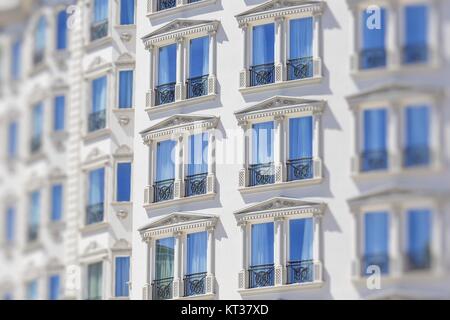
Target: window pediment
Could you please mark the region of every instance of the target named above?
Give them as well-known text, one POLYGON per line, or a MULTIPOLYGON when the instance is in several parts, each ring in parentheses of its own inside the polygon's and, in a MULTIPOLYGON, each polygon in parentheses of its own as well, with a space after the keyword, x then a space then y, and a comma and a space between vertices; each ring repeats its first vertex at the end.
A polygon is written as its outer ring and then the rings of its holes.
POLYGON ((201 214, 193 213, 173 213, 165 217, 156 219, 155 221, 144 227, 139 230, 144 241, 154 236, 187 230, 191 229, 215 227, 218 217, 214 215, 201 214))
POLYGON ((234 212, 235 217, 238 222, 243 222, 260 219, 281 217, 298 214, 303 214, 322 215, 324 212, 325 204, 321 202, 314 202, 282 197, 276 197, 248 207, 238 211, 234 212))
POLYGON ((322 13, 323 9, 323 1, 291 0, 270 0, 254 8, 244 12, 236 16, 239 26, 249 22, 263 19, 272 18, 283 16, 291 14, 295 14, 307 12, 313 14, 318 14, 322 13))
POLYGON ((216 20, 197 20, 175 19, 175 20, 162 27, 151 33, 142 38, 146 48, 154 44, 198 33, 205 33, 213 31, 217 31, 220 22, 216 20))
POLYGON ((322 114, 325 106, 325 101, 321 100, 310 100, 292 97, 276 96, 262 102, 235 112, 235 115, 238 121, 243 121, 273 116, 286 115, 291 113, 306 112, 310 112, 314 114, 322 114))
POLYGON ((153 126, 148 129, 141 132, 143 138, 145 143, 156 138, 165 136, 169 136, 173 134, 186 132, 190 130, 201 129, 206 130, 216 128, 218 123, 219 118, 214 116, 188 115, 174 115, 153 126))

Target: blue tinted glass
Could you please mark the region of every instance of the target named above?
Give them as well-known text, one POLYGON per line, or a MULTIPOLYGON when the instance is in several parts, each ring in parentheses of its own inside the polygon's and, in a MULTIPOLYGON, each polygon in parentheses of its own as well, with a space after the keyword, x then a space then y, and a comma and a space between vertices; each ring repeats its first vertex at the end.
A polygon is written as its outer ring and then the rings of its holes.
POLYGON ((171 179, 173 179, 175 175, 175 165, 174 158, 175 148, 176 142, 172 140, 162 141, 157 143, 156 166, 156 181, 161 181, 171 179))
POLYGON ((54 221, 58 221, 60 220, 62 216, 63 204, 63 187, 61 184, 57 184, 52 186, 52 206, 51 219, 54 221))
POLYGON ((313 221, 312 217, 307 219, 296 219, 290 220, 289 225, 290 230, 289 231, 289 261, 298 261, 313 260, 313 221))
POLYGON ((252 156, 253 164, 260 164, 273 162, 273 153, 274 125, 273 120, 269 122, 257 123, 253 125, 253 133, 252 148, 253 146, 252 156))
POLYGON ((158 84, 161 85, 176 82, 176 44, 172 44, 159 49, 159 56, 158 79, 158 84))
POLYGON ((57 49, 62 50, 67 48, 67 14, 65 10, 61 10, 63 11, 60 11, 57 17, 57 36, 56 43, 57 49))
POLYGON ((251 227, 251 265, 254 266, 269 264, 273 264, 274 260, 274 223, 263 223, 261 224, 253 224, 251 227))
POLYGON ((130 108, 132 107, 133 99, 133 72, 132 70, 128 70, 126 71, 120 71, 119 74, 119 108, 130 108))
POLYGON ((115 297, 127 297, 129 294, 129 289, 128 284, 129 280, 130 262, 130 257, 116 257, 115 262, 116 260, 115 267, 115 297))
POLYGON ((93 17, 94 22, 99 22, 108 19, 108 1, 110 0, 94 0, 93 17))
POLYGON ((92 111, 94 112, 98 112, 106 109, 106 103, 107 95, 106 97, 107 89, 107 78, 108 77, 104 76, 103 77, 96 79, 92 81, 92 111))
POLYGON ((407 45, 416 44, 421 44, 426 45, 428 36, 428 6, 420 4, 418 5, 409 5, 405 7, 405 27, 406 37, 405 41, 407 45))
POLYGON ((117 166, 117 201, 122 202, 130 201, 131 189, 131 163, 118 163, 117 166))
POLYGON ((387 122, 387 113, 386 109, 369 109, 364 111, 364 151, 371 151, 386 150, 387 122))
POLYGON ((120 24, 123 25, 127 25, 134 24, 134 18, 135 12, 134 14, 135 9, 134 0, 121 0, 120 5, 121 3, 120 10, 120 24))
POLYGON ((60 276, 58 275, 54 275, 49 278, 49 294, 48 299, 51 300, 58 300, 60 295, 60 276))
POLYGON ((253 65, 258 65, 272 63, 274 62, 274 36, 275 38, 274 23, 269 24, 261 25, 253 27, 253 65))
POLYGON ((289 119, 289 159, 293 160, 294 159, 308 158, 312 157, 312 136, 313 132, 312 123, 312 115, 307 117, 293 118, 289 119))
POLYGON ((8 156, 10 157, 14 157, 17 155, 17 151, 18 131, 18 126, 17 122, 14 121, 9 124, 8 131, 8 156))
POLYGON ((207 252, 207 232, 201 232, 197 233, 192 233, 187 235, 187 274, 193 274, 206 272, 207 252))
POLYGON ((199 133, 201 134, 190 135, 188 142, 188 155, 189 159, 188 168, 188 175, 192 175, 204 173, 207 173, 208 167, 208 133, 199 133))
POLYGON ((297 19, 290 20, 290 43, 289 47, 290 51, 290 59, 293 59, 307 57, 312 57, 313 29, 313 17, 297 19))
POLYGON ((89 202, 90 205, 101 204, 104 202, 104 168, 102 168, 90 172, 89 175, 89 194, 88 198, 89 202))
POLYGON ((362 14, 362 30, 363 28, 362 37, 362 49, 376 49, 385 48, 385 40, 387 32, 386 17, 386 10, 383 8, 381 8, 380 12, 368 12, 364 10, 362 14))
POLYGON ((65 96, 56 96, 54 102, 54 130, 56 131, 60 131, 64 130, 65 124, 65 96))
POLYGON ((190 78, 198 77, 203 76, 208 74, 209 70, 208 71, 209 49, 209 37, 203 37, 199 38, 193 39, 190 42, 190 65, 189 69, 190 73, 190 78))

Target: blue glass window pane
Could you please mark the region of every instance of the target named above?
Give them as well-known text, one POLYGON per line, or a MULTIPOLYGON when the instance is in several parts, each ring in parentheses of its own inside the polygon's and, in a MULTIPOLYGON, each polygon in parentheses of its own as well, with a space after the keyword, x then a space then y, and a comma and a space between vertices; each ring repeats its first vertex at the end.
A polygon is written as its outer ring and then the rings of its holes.
POLYGON ((289 225, 289 239, 290 243, 289 248, 289 261, 298 261, 313 260, 313 221, 312 217, 307 219, 296 219, 290 220, 289 225))
POLYGON ((125 297, 129 296, 129 289, 128 285, 129 279, 130 261, 130 257, 116 257, 115 262, 115 297, 125 297))
POLYGON ((170 179, 174 179, 175 173, 175 164, 174 160, 175 152, 175 148, 176 142, 172 140, 167 140, 165 141, 158 142, 157 146, 156 176, 156 181, 161 181, 170 179))
POLYGON ((176 82, 176 44, 172 44, 159 49, 159 56, 158 79, 158 84, 161 85, 176 82))
POLYGON ((118 163, 117 166, 117 201, 122 202, 130 201, 131 191, 131 163, 118 163))
POLYGON ((127 25, 134 24, 135 8, 134 0, 121 0, 120 5, 121 3, 120 10, 120 24, 123 25, 127 25))
POLYGON ((37 300, 38 298, 38 285, 37 280, 33 280, 33 281, 28 282, 26 288, 26 300, 37 300))
POLYGON ((36 52, 41 52, 45 50, 46 38, 46 31, 47 23, 45 17, 41 17, 38 22, 35 33, 34 46, 36 52))
POLYGON ((387 113, 386 109, 370 109, 364 111, 364 151, 373 151, 386 150, 387 122, 387 113))
POLYGON ((313 29, 313 17, 307 17, 309 18, 294 19, 290 21, 290 59, 294 59, 308 57, 312 57, 313 29))
POLYGON ((253 133, 252 144, 252 158, 253 164, 258 164, 269 163, 273 162, 273 153, 274 125, 273 121, 269 121, 271 122, 266 122, 253 124, 253 128, 252 133, 253 133))
POLYGON ((58 13, 57 20, 57 33, 56 46, 58 50, 63 50, 67 48, 67 14, 66 10, 63 10, 58 13))
POLYGON ((11 244, 14 240, 15 222, 15 209, 14 207, 11 207, 7 208, 6 217, 5 230, 5 234, 6 242, 11 244))
POLYGON ((270 222, 271 223, 253 224, 251 227, 251 265, 254 266, 269 264, 273 264, 274 260, 274 224, 270 222))
POLYGON ((64 130, 65 124, 65 96, 56 96, 54 102, 54 131, 60 131, 64 130))
POLYGON ((418 4, 416 5, 409 5, 405 7, 405 33, 406 31, 405 39, 406 45, 426 45, 428 36, 428 9, 427 5, 418 4))
POLYGON ((289 119, 289 159, 295 159, 308 158, 312 157, 312 138, 313 134, 312 119, 312 115, 307 117, 293 118, 289 119))
POLYGON ((173 237, 161 239, 156 240, 156 253, 155 257, 156 257, 155 279, 159 280, 173 277, 174 255, 174 250, 175 242, 173 237))
POLYGON ((107 78, 108 77, 104 76, 103 77, 96 79, 92 81, 92 112, 98 112, 106 109, 106 103, 107 95, 106 97, 107 87, 107 78))
POLYGON ((385 49, 385 40, 387 32, 386 16, 386 12, 385 8, 381 8, 380 14, 378 17, 377 13, 364 11, 362 13, 362 30, 363 28, 362 37, 362 49, 385 49), (374 18, 377 18, 380 17, 380 24, 372 23, 375 21, 374 18))
POLYGON ((193 39, 190 42, 190 63, 189 68, 190 74, 190 78, 200 77, 201 76, 208 75, 209 69, 208 71, 209 49, 209 37, 203 37, 199 38, 193 39))
POLYGON ((406 118, 407 122, 406 131, 406 147, 423 146, 428 146, 429 140, 429 108, 426 106, 411 106, 406 108, 406 118))
POLYGON ((61 220, 63 208, 63 187, 61 184, 57 184, 52 186, 52 206, 51 217, 52 221, 57 221, 61 220))
POLYGON ((120 71, 119 74, 119 108, 131 108, 133 103, 133 72, 132 70, 129 70, 125 71, 120 71))
MULTIPOLYGON (((32 230, 36 232, 39 225, 41 205, 40 193, 39 191, 35 191, 31 193, 30 198, 30 208, 28 220, 28 224, 29 230, 32 230)), ((36 240, 35 238, 36 234, 34 232, 33 235, 29 234, 28 240, 36 240)))
POLYGON ((100 168, 89 173, 89 195, 88 197, 89 205, 102 204, 104 201, 104 168, 100 168))
POLYGON ((108 18, 108 1, 110 0, 94 0, 93 18, 94 22, 98 22, 109 19, 108 18))
POLYGON ((408 236, 407 251, 410 261, 411 267, 429 267, 431 251, 431 212, 426 209, 414 209, 408 211, 408 236))
POLYGON ((32 136, 35 137, 41 137, 43 132, 43 105, 44 104, 40 103, 33 108, 32 115, 32 136))
POLYGON ((198 133, 200 134, 190 135, 188 142, 188 156, 189 160, 188 167, 188 175, 192 175, 204 173, 207 173, 208 167, 208 133, 198 133))
POLYGON ((20 76, 21 70, 21 41, 17 39, 12 46, 11 53, 11 60, 12 58, 11 66, 11 76, 13 80, 17 80, 20 76))
POLYGON ((193 274, 206 272, 207 252, 207 232, 201 232, 197 233, 192 233, 187 235, 187 274, 193 274))
POLYGON ((275 38, 274 24, 270 23, 253 27, 253 61, 252 59, 253 65, 258 65, 265 64, 274 63, 274 36, 275 38))
POLYGON ((49 294, 48 299, 51 300, 58 300, 60 295, 60 276, 58 275, 54 275, 49 278, 49 294))
POLYGON ((9 124, 8 129, 8 155, 11 159, 17 155, 17 151, 18 131, 18 126, 17 122, 14 121, 9 124))
POLYGON ((389 240, 389 216, 387 212, 369 212, 364 215, 365 240, 364 243, 365 270, 369 265, 376 265, 380 267, 382 273, 388 273, 389 240))

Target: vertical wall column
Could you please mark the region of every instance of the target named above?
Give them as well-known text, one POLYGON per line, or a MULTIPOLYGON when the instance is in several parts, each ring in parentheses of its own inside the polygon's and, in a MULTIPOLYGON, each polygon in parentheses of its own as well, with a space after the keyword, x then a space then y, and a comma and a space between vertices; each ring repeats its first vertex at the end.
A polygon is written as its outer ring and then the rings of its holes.
POLYGON ((398 102, 393 102, 391 108, 387 108, 387 141, 388 145, 387 149, 388 153, 388 167, 391 172, 397 172, 401 170, 403 158, 402 137, 402 123, 400 105, 399 107, 398 102))
POLYGON ((174 299, 180 297, 181 287, 181 272, 182 254, 182 250, 181 245, 183 233, 181 232, 175 232, 173 236, 174 236, 175 241, 174 256, 174 268, 173 293, 173 297, 174 299))
POLYGON ((389 240, 389 272, 391 269, 394 276, 400 276, 403 272, 403 250, 402 243, 404 228, 402 209, 399 205, 393 205, 390 211, 389 220, 389 232, 388 236, 389 240))
POLYGON ((284 55, 284 31, 285 17, 277 17, 275 20, 275 82, 282 82, 284 79, 284 66, 285 62, 284 55))
POLYGON ((155 177, 154 173, 156 160, 156 144, 154 140, 150 140, 147 144, 148 148, 148 182, 145 194, 145 203, 148 204, 154 202, 153 196, 154 192, 153 188, 155 177))
POLYGON ((183 191, 183 187, 184 167, 183 163, 185 162, 183 161, 184 155, 184 138, 182 134, 180 134, 176 137, 175 158, 175 170, 174 193, 174 197, 175 199, 180 198, 184 196, 183 191))
POLYGON ((444 161, 443 157, 444 153, 441 146, 445 144, 442 134, 443 122, 442 109, 438 106, 442 104, 442 100, 437 98, 430 107, 429 112, 430 130, 429 145, 430 159, 430 163, 434 168, 439 169, 442 165, 444 161))
POLYGON ((275 241, 274 246, 275 250, 274 255, 275 253, 275 265, 274 269, 275 273, 274 282, 275 286, 284 285, 284 265, 283 267, 284 255, 283 249, 284 247, 283 234, 284 217, 276 217, 275 220, 275 241))
POLYGON ((443 52, 440 46, 443 46, 439 42, 442 32, 440 27, 441 17, 441 12, 439 7, 441 4, 441 2, 437 0, 433 0, 429 2, 428 10, 429 14, 428 21, 429 28, 428 35, 428 41, 429 45, 428 50, 428 60, 432 65, 437 66, 441 63, 442 57, 441 52, 443 52))
POLYGON ((321 249, 320 251, 321 245, 321 224, 322 214, 317 214, 313 216, 313 273, 313 281, 323 281, 322 268, 322 264, 321 249))
POLYGON ((237 225, 240 227, 241 245, 241 271, 239 272, 238 279, 238 287, 239 289, 243 289, 247 288, 248 279, 247 274, 247 223, 245 222, 241 222, 237 225))
POLYGON ((397 69, 400 65, 401 59, 401 55, 402 51, 399 39, 399 31, 401 27, 399 19, 399 9, 397 3, 391 2, 387 8, 386 17, 386 24, 385 28, 387 28, 386 40, 386 44, 387 64, 388 68, 392 68, 397 69))
POLYGON ((321 114, 317 113, 313 113, 313 138, 312 145, 313 167, 313 177, 316 178, 322 177, 322 171, 321 148, 321 114))
POLYGON ((153 267, 152 269, 153 263, 153 262, 152 239, 150 238, 145 239, 146 245, 146 250, 147 248, 146 255, 146 283, 143 289, 143 299, 146 300, 151 300, 152 298, 152 289, 153 271, 153 267))
POLYGON ((275 142, 274 149, 275 174, 275 183, 281 183, 285 180, 284 175, 285 177, 285 172, 284 141, 285 141, 284 136, 284 125, 285 117, 282 115, 278 116, 275 116, 275 134, 274 138, 275 142))
POLYGON ((154 106, 155 102, 154 92, 155 84, 155 60, 156 62, 155 53, 155 48, 153 45, 149 45, 148 44, 147 49, 149 52, 149 89, 147 93, 146 100, 146 107, 148 108, 154 106))
POLYGON ((215 129, 212 129, 208 131, 208 160, 207 158, 208 166, 207 188, 207 193, 214 193, 215 191, 215 175, 216 169, 215 171, 216 159, 216 143, 215 129))
POLYGON ((362 117, 362 113, 360 109, 356 107, 351 107, 353 108, 354 118, 354 125, 353 129, 354 143, 353 150, 354 148, 354 155, 352 163, 352 173, 355 174, 360 172, 361 170, 361 143, 362 127, 361 123, 362 117))
POLYGON ((439 201, 436 206, 434 206, 431 219, 432 223, 431 228, 432 232, 431 243, 431 263, 432 269, 439 273, 443 273, 445 269, 445 241, 444 237, 445 233, 446 223, 444 215, 445 214, 444 205, 439 201))
POLYGON ((313 59, 313 76, 315 77, 322 76, 322 67, 320 47, 320 42, 321 36, 320 36, 322 28, 321 27, 321 14, 315 13, 313 16, 313 45, 312 49, 313 59))
POLYGON ((240 27, 242 30, 242 37, 243 41, 242 46, 242 53, 243 55, 242 60, 243 66, 240 75, 239 87, 244 88, 248 86, 248 64, 249 66, 248 59, 249 61, 248 54, 248 48, 250 45, 248 39, 249 37, 248 26, 245 22, 245 24, 241 24, 240 27))
POLYGON ((246 121, 240 121, 238 126, 241 126, 243 134, 242 133, 243 138, 242 145, 243 145, 242 160, 242 167, 239 172, 239 187, 242 188, 248 186, 248 173, 249 153, 249 149, 250 145, 249 140, 249 130, 250 124, 246 121))
POLYGON ((176 40, 177 49, 176 52, 176 58, 177 62, 176 69, 176 76, 175 97, 175 101, 179 101, 184 99, 184 43, 185 39, 182 37, 178 37, 176 40))
POLYGON ((208 94, 215 94, 216 92, 216 55, 217 57, 216 50, 216 32, 215 30, 208 32, 209 36, 209 58, 208 62, 209 64, 208 69, 209 67, 208 86, 208 94))
POLYGON ((206 294, 210 294, 214 293, 214 259, 215 250, 214 235, 214 227, 208 227, 207 230, 207 269, 206 285, 205 292, 206 294))

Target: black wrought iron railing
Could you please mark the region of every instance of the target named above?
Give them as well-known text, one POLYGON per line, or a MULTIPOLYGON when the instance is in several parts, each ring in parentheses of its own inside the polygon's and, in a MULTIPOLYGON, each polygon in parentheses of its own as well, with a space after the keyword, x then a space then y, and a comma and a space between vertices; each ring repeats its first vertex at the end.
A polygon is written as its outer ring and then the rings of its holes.
POLYGON ((154 202, 159 202, 168 200, 173 199, 174 195, 174 179, 166 179, 168 180, 163 180, 155 182, 154 187, 154 202))
POLYGON ((389 272, 389 257, 387 253, 381 254, 368 254, 363 256, 362 270, 361 271, 362 275, 367 275, 371 274, 371 269, 370 271, 369 267, 374 266, 378 266, 380 269, 381 274, 385 274, 389 272))
POLYGON ((274 264, 267 264, 265 265, 250 266, 248 270, 249 276, 249 288, 254 288, 272 286, 274 285, 274 264))
POLYGON ((96 223, 102 222, 104 217, 104 203, 98 203, 96 204, 87 205, 86 208, 86 224, 88 225, 96 223))
POLYGON ((27 230, 27 241, 30 242, 34 241, 38 239, 39 230, 39 226, 37 225, 28 225, 27 230))
POLYGON ((311 57, 301 57, 303 58, 290 59, 287 63, 287 72, 288 80, 293 80, 300 79, 309 78, 313 76, 313 58, 311 57))
POLYGON ((94 112, 93 112, 89 114, 88 119, 88 128, 89 132, 93 132, 102 129, 106 127, 106 110, 102 110, 94 112))
POLYGON ((408 271, 425 270, 430 268, 431 266, 431 254, 429 248, 427 248, 423 250, 411 251, 406 254, 405 261, 405 270, 408 271))
POLYGON ((289 181, 309 179, 313 178, 313 160, 310 156, 306 158, 304 158, 289 160, 288 159, 286 165, 287 169, 287 180, 289 181))
POLYGON ((380 170, 387 169, 388 163, 388 154, 386 150, 369 150, 367 151, 363 151, 361 155, 361 165, 362 171, 367 171, 380 170))
POLYGON ((430 151, 428 146, 410 146, 412 147, 407 147, 404 149, 403 156, 403 163, 405 167, 421 166, 428 165, 430 161, 430 151))
POLYGON ((187 275, 185 275, 184 280, 184 296, 191 296, 205 294, 206 280, 206 272, 202 272, 204 273, 198 273, 187 275))
POLYGON ((209 75, 203 75, 203 76, 191 78, 187 80, 186 84, 187 92, 187 99, 203 96, 208 94, 208 79, 209 75))
POLYGON ((198 2, 203 0, 188 0, 188 3, 193 3, 198 2))
POLYGON ((412 44, 408 45, 405 45, 403 48, 402 62, 405 64, 409 64, 422 63, 427 61, 429 52, 428 51, 428 46, 425 44, 412 44))
POLYGON ((40 135, 36 136, 34 136, 31 138, 30 145, 30 149, 31 153, 35 153, 39 151, 41 149, 42 145, 42 136, 40 135))
POLYGON ((260 185, 271 184, 275 182, 274 166, 273 163, 265 163, 261 164, 253 164, 249 165, 249 186, 255 186, 260 185))
POLYGON ((207 177, 208 173, 200 173, 202 174, 198 174, 186 176, 185 181, 185 196, 187 197, 197 195, 206 194, 207 186, 207 177))
POLYGON ((286 266, 287 276, 287 284, 299 283, 312 282, 313 280, 313 269, 314 265, 312 260, 303 260, 301 261, 289 261, 286 266))
POLYGON ((45 52, 44 50, 36 50, 33 54, 33 63, 35 66, 38 65, 43 62, 44 58, 45 52))
POLYGON ((172 295, 173 277, 169 277, 171 278, 167 278, 156 280, 154 280, 152 284, 152 299, 155 300, 164 300, 171 299, 172 295))
POLYGON ((157 9, 158 11, 165 10, 171 8, 176 7, 176 0, 158 0, 157 5, 157 9))
POLYGON ((95 22, 92 23, 90 29, 90 37, 91 41, 93 41, 106 37, 108 34, 108 27, 109 23, 107 19, 101 21, 95 22))
POLYGON ((155 105, 161 105, 174 102, 175 100, 175 82, 171 82, 173 83, 170 83, 159 85, 155 88, 155 105))
POLYGON ((375 68, 382 67, 386 66, 387 57, 386 50, 385 48, 372 48, 370 49, 364 49, 360 51, 360 60, 359 58, 360 63, 359 65, 360 69, 370 69, 375 68))
POLYGON ((249 72, 250 70, 250 86, 256 86, 274 83, 275 79, 275 70, 273 62, 272 63, 266 64, 251 66, 249 72))

